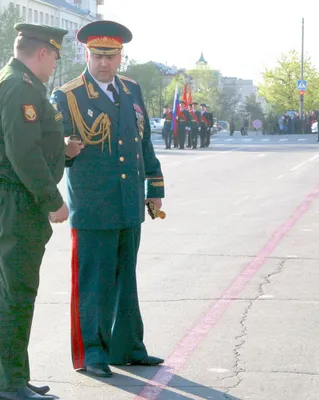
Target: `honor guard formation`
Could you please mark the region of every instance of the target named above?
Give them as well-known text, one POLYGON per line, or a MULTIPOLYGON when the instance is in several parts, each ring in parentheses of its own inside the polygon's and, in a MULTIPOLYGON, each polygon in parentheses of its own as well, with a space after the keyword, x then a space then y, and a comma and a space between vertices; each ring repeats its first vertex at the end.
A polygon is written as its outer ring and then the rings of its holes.
POLYGON ((164 123, 163 131, 166 149, 171 149, 172 143, 174 148, 185 149, 185 146, 192 149, 209 147, 210 143, 210 138, 213 125, 213 113, 209 111, 209 107, 205 104, 200 104, 200 111, 198 108, 198 103, 194 102, 186 107, 185 102, 182 100, 176 111, 176 122, 174 125, 174 116, 169 106, 167 104, 164 108, 164 112, 162 116, 164 123))

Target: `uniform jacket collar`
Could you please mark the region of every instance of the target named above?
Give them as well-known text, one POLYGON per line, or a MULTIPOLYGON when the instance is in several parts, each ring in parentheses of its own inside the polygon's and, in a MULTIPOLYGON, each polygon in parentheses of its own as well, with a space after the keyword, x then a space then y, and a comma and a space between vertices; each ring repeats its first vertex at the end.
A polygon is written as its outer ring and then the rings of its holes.
POLYGON ((33 72, 21 61, 17 59, 12 57, 7 64, 16 69, 17 69, 23 73, 24 73, 24 80, 29 83, 34 85, 37 88, 45 95, 46 93, 46 88, 45 86, 33 72))

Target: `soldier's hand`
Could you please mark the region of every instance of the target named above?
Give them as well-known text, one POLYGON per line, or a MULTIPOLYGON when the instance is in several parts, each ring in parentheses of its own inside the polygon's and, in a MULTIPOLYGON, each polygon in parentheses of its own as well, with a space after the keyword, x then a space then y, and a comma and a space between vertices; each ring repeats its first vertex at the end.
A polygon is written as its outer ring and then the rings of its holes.
POLYGON ((58 210, 55 212, 50 212, 49 215, 49 219, 51 223, 61 223, 67 220, 69 215, 69 211, 67 206, 64 202, 62 206, 59 210, 58 210))
POLYGON ((65 155, 70 158, 73 158, 77 156, 81 151, 84 147, 85 146, 81 143, 75 142, 77 141, 70 140, 70 137, 67 137, 65 141, 65 155))
POLYGON ((157 209, 160 210, 162 206, 162 202, 161 198, 149 198, 145 200, 145 204, 148 204, 149 202, 153 202, 157 209))

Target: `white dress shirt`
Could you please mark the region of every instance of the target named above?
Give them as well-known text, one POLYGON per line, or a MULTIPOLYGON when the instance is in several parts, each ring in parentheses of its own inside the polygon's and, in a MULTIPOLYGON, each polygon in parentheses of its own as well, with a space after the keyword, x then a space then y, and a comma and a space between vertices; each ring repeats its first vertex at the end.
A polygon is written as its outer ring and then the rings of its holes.
POLYGON ((107 88, 109 84, 113 84, 114 87, 119 94, 119 90, 117 85, 115 81, 115 77, 111 82, 104 83, 106 82, 101 82, 96 79, 91 75, 94 80, 100 88, 110 99, 114 104, 114 101, 113 94, 111 91, 107 90, 107 88))

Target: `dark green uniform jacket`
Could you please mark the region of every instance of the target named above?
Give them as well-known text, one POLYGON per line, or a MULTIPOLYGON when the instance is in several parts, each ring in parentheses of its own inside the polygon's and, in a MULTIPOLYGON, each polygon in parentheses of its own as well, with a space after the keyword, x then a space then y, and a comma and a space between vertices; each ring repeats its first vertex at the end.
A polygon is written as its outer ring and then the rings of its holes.
POLYGON ((37 204, 46 212, 57 211, 63 204, 62 198, 57 188, 57 183, 62 179, 65 161, 62 116, 50 103, 46 96, 46 88, 40 81, 23 63, 16 59, 11 59, 7 66, 2 69, 0 75, 0 115, 1 119, 0 130, 0 180, 24 186, 33 196, 37 204))
POLYGON ((84 141, 85 146, 80 155, 75 158, 71 167, 67 168, 68 194, 71 227, 78 229, 122 229, 140 225, 144 221, 145 207, 145 180, 147 180, 147 198, 164 198, 164 184, 160 164, 154 153, 148 116, 144 104, 140 87, 137 83, 124 77, 116 76, 115 80, 119 89, 120 107, 116 106, 100 88, 87 70, 84 74, 53 92, 51 101, 63 115, 65 135, 76 135, 84 141))

